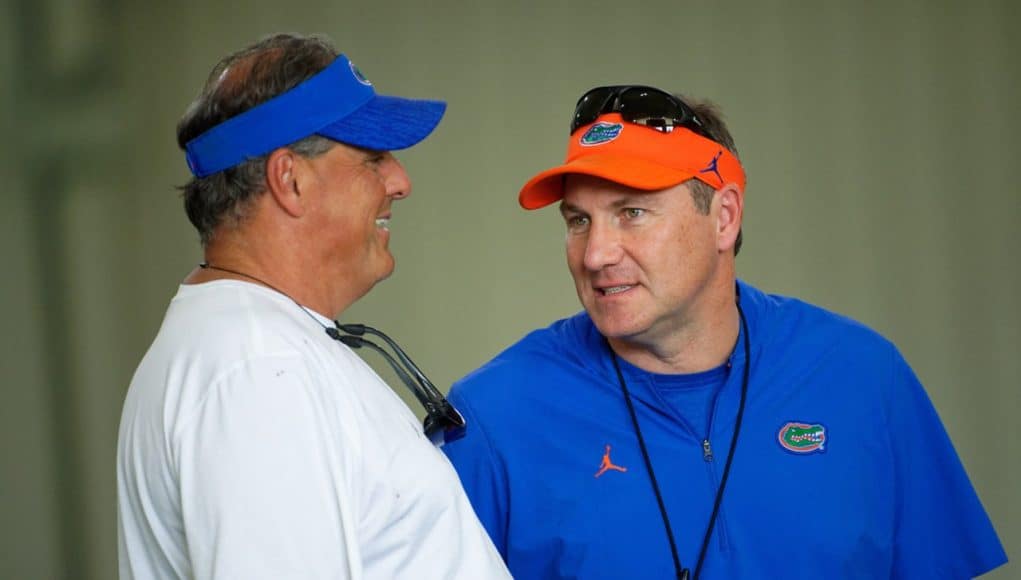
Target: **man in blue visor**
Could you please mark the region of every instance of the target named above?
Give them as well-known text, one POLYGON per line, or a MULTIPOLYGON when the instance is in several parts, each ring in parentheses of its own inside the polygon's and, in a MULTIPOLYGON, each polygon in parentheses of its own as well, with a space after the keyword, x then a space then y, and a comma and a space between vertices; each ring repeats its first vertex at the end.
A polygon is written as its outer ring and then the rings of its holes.
MULTIPOLYGON (((136 371, 124 404, 117 456, 120 572, 122 578, 461 578, 507 578, 507 571, 471 508, 452 468, 408 408, 350 348, 370 342, 345 333, 333 320, 394 270, 394 259, 388 249, 393 203, 411 194, 410 178, 390 151, 410 147, 425 138, 441 120, 445 103, 378 95, 356 66, 324 40, 278 34, 222 59, 178 125, 178 140, 194 177, 182 188, 186 213, 200 235, 205 261, 185 278, 171 302, 158 335, 136 371)), ((430 395, 430 436, 464 422, 440 397, 430 395)))

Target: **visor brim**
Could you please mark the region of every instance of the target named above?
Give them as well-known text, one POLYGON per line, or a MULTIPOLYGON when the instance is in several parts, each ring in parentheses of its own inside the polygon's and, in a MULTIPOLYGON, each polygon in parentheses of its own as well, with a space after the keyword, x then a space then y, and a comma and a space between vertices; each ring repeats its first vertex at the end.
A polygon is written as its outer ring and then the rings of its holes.
POLYGON ((342 119, 320 129, 316 133, 342 143, 373 150, 386 151, 405 149, 414 145, 426 138, 436 128, 445 113, 446 103, 440 101, 413 99, 391 96, 377 95, 364 105, 342 119))
POLYGON ((538 209, 563 199, 564 176, 572 174, 587 175, 607 180, 625 186, 646 191, 656 191, 677 185, 693 177, 692 172, 666 166, 641 158, 608 153, 604 154, 591 154, 539 173, 525 184, 519 194, 519 204, 526 210, 538 209))

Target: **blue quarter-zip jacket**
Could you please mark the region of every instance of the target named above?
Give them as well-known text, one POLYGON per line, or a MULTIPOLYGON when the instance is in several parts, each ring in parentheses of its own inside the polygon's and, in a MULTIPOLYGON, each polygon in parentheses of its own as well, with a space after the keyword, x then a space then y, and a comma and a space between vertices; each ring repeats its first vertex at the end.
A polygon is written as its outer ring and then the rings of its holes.
MULTIPOLYGON (((623 368, 672 526, 682 566, 694 568, 732 436, 745 358, 741 340, 751 339, 750 382, 743 425, 728 484, 703 567, 701 579, 854 578, 970 578, 1006 562, 1006 555, 933 407, 915 375, 892 344, 860 324, 794 299, 767 295, 739 281, 750 336, 740 335, 725 379, 708 404, 710 461, 703 440, 664 399, 639 369, 623 368)), ((667 535, 605 341, 584 312, 530 334, 454 386, 450 398, 468 420, 465 436, 444 446, 480 518, 516 578, 650 579, 674 577, 667 535)))

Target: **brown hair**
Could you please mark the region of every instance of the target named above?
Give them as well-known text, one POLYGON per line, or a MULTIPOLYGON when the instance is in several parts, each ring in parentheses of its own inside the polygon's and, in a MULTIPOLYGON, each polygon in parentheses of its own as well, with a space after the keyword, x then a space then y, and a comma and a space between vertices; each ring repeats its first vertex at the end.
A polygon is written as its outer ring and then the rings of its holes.
MULTIPOLYGON (((718 106, 708 100, 698 100, 677 94, 673 95, 681 100, 690 107, 701 122, 706 134, 713 140, 723 146, 739 159, 738 153, 732 136, 723 120, 718 106)), ((716 191, 713 187, 697 179, 692 178, 685 182, 691 192, 692 197, 698 211, 704 215, 709 213, 713 197, 716 191)), ((739 231, 734 248, 735 257, 739 251, 743 240, 743 231, 739 231)))
MULTIPOLYGON (((263 39, 221 59, 213 68, 201 92, 189 106, 177 125, 177 139, 179 147, 184 150, 187 143, 213 127, 290 89, 324 69, 337 57, 338 53, 329 41, 319 37, 278 34, 263 39)), ((181 188, 187 217, 198 231, 203 245, 208 245, 218 227, 224 223, 235 226, 243 220, 251 201, 265 189, 265 164, 268 154, 246 160, 232 167, 202 178, 193 178, 181 188)), ((336 143, 323 137, 312 135, 287 146, 303 157, 315 157, 328 151, 336 143)))

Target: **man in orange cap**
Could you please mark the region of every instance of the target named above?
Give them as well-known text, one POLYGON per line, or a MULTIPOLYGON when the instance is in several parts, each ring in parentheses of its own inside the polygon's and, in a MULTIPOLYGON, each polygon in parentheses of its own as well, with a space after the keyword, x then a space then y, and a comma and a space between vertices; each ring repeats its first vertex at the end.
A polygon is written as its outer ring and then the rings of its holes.
POLYGON ((532 333, 454 386, 450 399, 468 420, 465 436, 443 448, 456 466, 477 512, 516 578, 917 578, 969 578, 1001 565, 1007 557, 923 388, 894 345, 856 322, 793 299, 768 295, 736 278, 735 258, 740 246, 746 180, 732 137, 713 107, 644 86, 611 86, 592 89, 577 104, 565 163, 534 176, 520 192, 520 205, 531 210, 557 202, 566 225, 566 257, 584 312, 532 333))

